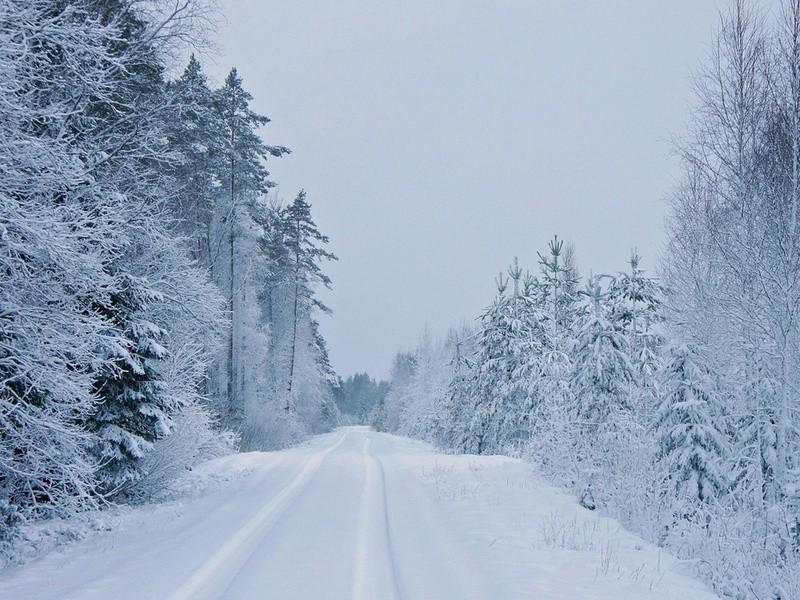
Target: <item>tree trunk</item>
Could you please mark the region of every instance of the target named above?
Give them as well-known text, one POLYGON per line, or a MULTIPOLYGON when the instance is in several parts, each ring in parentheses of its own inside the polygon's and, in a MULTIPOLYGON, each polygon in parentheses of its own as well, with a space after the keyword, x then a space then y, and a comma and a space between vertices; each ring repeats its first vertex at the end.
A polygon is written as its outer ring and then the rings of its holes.
POLYGON ((234 274, 235 264, 235 223, 236 219, 235 190, 235 156, 234 152, 235 138, 235 131, 233 123, 231 127, 230 172, 230 216, 229 233, 230 237, 229 284, 229 311, 231 323, 228 344, 227 400, 229 416, 233 418, 235 414, 235 395, 234 342, 236 321, 235 316, 235 304, 234 300, 235 290, 234 274))
POLYGON ((287 391, 287 396, 285 409, 288 413, 292 408, 291 403, 291 396, 293 388, 293 382, 295 361, 298 321, 299 280, 300 264, 300 235, 301 231, 299 219, 297 225, 297 241, 298 247, 296 248, 295 261, 294 286, 292 336, 288 382, 287 391))
POLYGON ((290 397, 292 392, 296 349, 297 329, 298 290, 298 286, 295 284, 293 310, 293 328, 290 355, 290 360, 287 390, 287 399, 286 410, 290 410, 290 397))

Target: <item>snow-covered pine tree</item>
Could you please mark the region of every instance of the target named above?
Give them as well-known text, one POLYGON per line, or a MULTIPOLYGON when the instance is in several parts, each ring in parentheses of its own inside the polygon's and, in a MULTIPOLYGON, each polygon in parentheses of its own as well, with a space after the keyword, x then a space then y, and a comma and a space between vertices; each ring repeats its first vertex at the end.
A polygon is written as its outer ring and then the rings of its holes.
POLYGON ((122 335, 104 351, 109 355, 94 381, 94 392, 98 399, 98 407, 86 427, 96 435, 94 450, 99 467, 98 478, 101 491, 107 495, 114 495, 139 478, 139 462, 151 448, 155 441, 169 434, 171 422, 170 417, 178 407, 167 393, 163 379, 156 370, 155 363, 165 358, 167 351, 162 344, 166 333, 162 328, 145 318, 151 304, 163 301, 161 294, 149 287, 146 282, 129 275, 122 275, 118 290, 112 295, 108 305, 95 307, 122 335))
POLYGON ((606 293, 602 287, 602 277, 595 275, 588 280, 584 293, 589 305, 579 320, 573 350, 573 372, 571 381, 579 415, 590 427, 610 422, 616 412, 630 410, 629 385, 636 375, 630 359, 628 340, 612 321, 606 293))
POLYGON ((581 304, 578 289, 579 278, 573 245, 562 242, 557 236, 548 244, 548 253, 539 253, 540 278, 529 282, 527 295, 530 299, 528 319, 535 324, 536 350, 528 355, 533 364, 529 370, 535 374, 529 394, 531 398, 531 436, 526 448, 528 454, 536 457, 538 463, 553 472, 563 473, 565 464, 574 456, 571 419, 574 412, 574 401, 570 383, 572 372, 572 352, 574 345, 575 328, 584 308, 581 304))
POLYGON ((462 336, 456 340, 454 355, 451 362, 451 372, 450 381, 444 399, 442 431, 439 442, 446 448, 452 448, 462 451, 468 451, 470 425, 472 418, 471 408, 473 404, 474 392, 472 385, 475 379, 472 371, 473 367, 469 357, 471 353, 471 336, 462 336))
POLYGON ((556 236, 548 243, 548 254, 538 253, 541 273, 541 279, 537 282, 539 287, 541 310, 540 318, 545 324, 545 332, 549 338, 548 346, 566 352, 580 308, 579 304, 578 285, 580 280, 575 262, 574 249, 571 244, 564 245, 564 241, 556 236))
POLYGON ((636 376, 630 383, 629 394, 633 408, 638 413, 637 418, 640 423, 651 423, 658 396, 658 374, 662 357, 664 312, 662 306, 664 292, 660 284, 656 279, 646 276, 641 266, 641 256, 633 249, 629 262, 630 270, 626 272, 621 272, 611 279, 608 287, 607 302, 610 308, 609 317, 613 324, 628 339, 628 351, 636 376))
POLYGON ((286 147, 266 144, 258 134, 259 129, 271 121, 268 117, 258 114, 249 107, 253 96, 243 88, 243 81, 235 67, 229 73, 222 87, 215 92, 215 106, 223 127, 222 136, 223 141, 219 165, 221 182, 225 199, 226 216, 234 213, 243 204, 242 197, 246 198, 248 193, 264 193, 275 184, 270 180, 265 164, 267 157, 280 157, 290 152, 286 147))
POLYGON ((507 342, 508 330, 503 316, 508 312, 508 297, 506 293, 508 282, 501 271, 496 281, 498 293, 491 306, 481 315, 474 367, 472 374, 473 381, 470 386, 473 390, 472 403, 469 413, 469 421, 463 445, 465 452, 480 454, 489 452, 497 445, 498 421, 503 416, 498 414, 501 398, 508 393, 504 388, 510 369, 507 365, 507 342))
POLYGON ((608 302, 611 308, 610 317, 615 324, 628 338, 631 357, 637 372, 644 379, 652 379, 658 369, 658 354, 663 338, 657 326, 665 320, 662 310, 663 289, 656 279, 647 277, 641 267, 641 256, 634 250, 629 261, 630 272, 622 272, 612 279, 608 289, 608 302))
POLYGON ((289 324, 287 333, 286 348, 287 354, 285 400, 284 409, 288 412, 295 410, 294 390, 296 386, 295 373, 297 366, 300 327, 303 321, 311 319, 315 309, 327 314, 331 310, 317 297, 316 290, 318 286, 330 287, 331 280, 322 270, 320 262, 324 260, 336 260, 336 256, 323 247, 329 243, 329 239, 319 231, 311 216, 311 206, 306 200, 306 193, 301 190, 292 203, 284 209, 282 216, 283 240, 288 256, 288 286, 289 324))
POLYGON ((676 490, 700 501, 707 501, 720 495, 726 488, 728 481, 726 466, 726 443, 719 424, 720 410, 714 382, 697 349, 691 344, 683 344, 672 348, 663 372, 663 388, 656 423, 659 441, 658 458, 665 463, 669 478, 676 490))
POLYGON ((255 112, 250 108, 251 94, 244 89, 242 79, 235 68, 229 73, 222 88, 215 92, 215 105, 223 129, 217 176, 221 184, 216 213, 213 219, 211 260, 215 280, 227 299, 231 326, 224 354, 215 370, 213 386, 225 423, 241 429, 246 398, 242 398, 241 387, 247 376, 244 372, 249 362, 243 350, 245 329, 255 326, 245 297, 249 282, 245 281, 249 261, 241 255, 241 239, 249 235, 253 227, 253 215, 260 219, 262 196, 272 185, 265 163, 268 156, 278 157, 288 153, 287 147, 266 145, 258 134, 258 129, 269 122, 268 118, 255 112))
POLYGON ((539 376, 534 371, 537 362, 530 357, 541 350, 537 345, 538 333, 534 330, 542 325, 531 318, 530 304, 532 300, 523 292, 532 288, 526 284, 517 261, 508 270, 507 278, 501 273, 497 279, 498 294, 492 305, 481 317, 481 326, 477 335, 473 374, 474 394, 470 428, 466 444, 469 451, 478 453, 497 452, 509 444, 518 444, 526 439, 530 428, 531 404, 531 382, 539 376), (511 293, 506 293, 509 282, 513 283, 511 293))
POLYGON ((334 425, 338 420, 333 397, 335 376, 329 362, 325 341, 320 332, 316 314, 330 312, 317 295, 318 288, 330 286, 330 279, 322 270, 321 263, 326 260, 336 260, 335 256, 323 247, 330 241, 319 230, 313 220, 305 192, 301 191, 290 205, 282 207, 277 204, 266 208, 256 220, 262 234, 257 248, 264 261, 263 277, 259 279, 260 289, 258 293, 261 317, 269 334, 267 351, 269 358, 265 370, 265 397, 259 400, 258 414, 253 423, 245 423, 247 446, 254 447, 273 446, 266 438, 278 436, 284 440, 274 442, 279 446, 302 436, 334 425))

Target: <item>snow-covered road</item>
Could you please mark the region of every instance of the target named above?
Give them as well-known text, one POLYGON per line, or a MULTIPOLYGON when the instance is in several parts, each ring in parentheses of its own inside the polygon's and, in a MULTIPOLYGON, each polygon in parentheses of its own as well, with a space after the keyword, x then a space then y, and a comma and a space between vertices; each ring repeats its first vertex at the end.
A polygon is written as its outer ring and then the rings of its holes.
POLYGON ((525 599, 714 599, 703 586, 681 573, 678 562, 607 520, 578 507, 573 500, 542 483, 523 463, 509 458, 441 455, 423 443, 352 426, 316 438, 304 446, 281 452, 241 454, 213 461, 203 468, 207 476, 243 471, 248 473, 193 499, 131 510, 112 530, 97 533, 23 566, 0 572, 0 598, 33 600, 262 599, 276 600, 525 599))

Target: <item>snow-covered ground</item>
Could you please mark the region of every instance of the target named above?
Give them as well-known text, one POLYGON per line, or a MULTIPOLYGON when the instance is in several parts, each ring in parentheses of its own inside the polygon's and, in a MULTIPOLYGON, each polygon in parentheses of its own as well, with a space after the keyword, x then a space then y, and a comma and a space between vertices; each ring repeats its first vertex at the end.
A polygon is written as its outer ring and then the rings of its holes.
POLYGON ((535 477, 524 463, 509 458, 439 454, 426 444, 353 426, 317 438, 303 446, 282 452, 241 454, 212 461, 193 473, 185 488, 195 490, 198 482, 218 481, 200 494, 184 494, 185 499, 121 512, 111 530, 98 532, 22 566, 0 571, 0 598, 35 600, 149 599, 198 600, 214 598, 283 600, 366 599, 496 600, 513 599, 715 599, 704 586, 681 572, 678 561, 621 528, 615 521, 599 517, 535 477))

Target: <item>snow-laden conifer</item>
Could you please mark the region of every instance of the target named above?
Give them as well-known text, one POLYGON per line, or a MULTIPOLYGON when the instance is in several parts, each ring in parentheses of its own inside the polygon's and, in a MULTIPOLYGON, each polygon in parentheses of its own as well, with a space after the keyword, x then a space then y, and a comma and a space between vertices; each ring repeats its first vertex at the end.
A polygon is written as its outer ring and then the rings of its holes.
POLYGON ((581 418, 589 424, 607 423, 617 412, 631 410, 629 386, 635 375, 634 367, 630 359, 628 340, 612 320, 601 276, 591 276, 584 292, 588 300, 587 310, 578 322, 572 355, 573 359, 572 387, 578 404, 577 411, 581 418))
POLYGON ((695 347, 689 343, 672 348, 664 369, 662 395, 656 419, 659 444, 658 457, 666 463, 669 479, 677 490, 701 501, 707 501, 721 494, 728 484, 725 464, 726 444, 721 430, 719 400, 712 376, 695 347))

